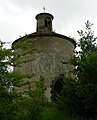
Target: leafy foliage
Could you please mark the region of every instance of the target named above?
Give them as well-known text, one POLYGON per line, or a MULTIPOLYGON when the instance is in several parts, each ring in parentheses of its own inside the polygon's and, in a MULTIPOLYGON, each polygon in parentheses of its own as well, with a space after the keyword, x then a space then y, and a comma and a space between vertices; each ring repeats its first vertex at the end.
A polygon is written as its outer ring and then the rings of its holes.
POLYGON ((89 52, 93 49, 94 49, 96 44, 94 43, 96 43, 96 39, 97 39, 95 36, 94 38, 94 31, 92 31, 91 27, 94 25, 88 21, 85 23, 86 29, 85 27, 85 32, 82 30, 78 31, 78 33, 81 38, 79 39, 78 46, 80 47, 81 51, 79 52, 80 56, 84 56, 85 55, 89 53, 87 52, 89 52))
MULTIPOLYGON (((94 80, 93 81, 94 77, 91 81, 88 79, 85 79, 88 77, 89 79, 89 74, 90 76, 91 74, 92 73, 94 72, 92 71, 96 71, 96 68, 93 67, 96 65, 96 60, 97 62, 96 57, 97 59, 96 54, 97 49, 96 40, 97 38, 94 37, 94 30, 93 32, 91 28, 93 24, 88 21, 84 24, 86 25, 85 32, 81 30, 82 31, 78 31, 79 35, 82 38, 80 38, 78 43, 77 46, 80 47, 80 51, 75 51, 75 54, 72 60, 71 59, 71 63, 75 66, 75 72, 74 70, 76 77, 77 75, 77 80, 78 80, 82 83, 86 83, 84 82, 88 83, 88 82, 90 83, 93 82, 94 80)), ((93 75, 95 76, 95 72, 94 74, 92 74, 93 75)), ((91 80, 91 76, 90 78, 91 80)))
POLYGON ((96 114, 97 108, 97 85, 93 85, 89 84, 90 85, 81 84, 75 81, 68 78, 68 79, 66 78, 64 82, 64 86, 63 89, 62 94, 63 95, 59 96, 58 102, 57 100, 60 110, 61 108, 64 112, 68 112, 71 116, 75 117, 74 116, 78 117, 79 115, 79 118, 83 118, 88 120, 90 119, 92 120, 97 119, 97 112, 96 114))
POLYGON ((96 68, 97 64, 97 50, 96 49, 93 51, 89 52, 87 56, 84 57, 84 59, 80 60, 79 64, 80 64, 78 68, 78 75, 77 73, 80 82, 84 84, 92 84, 97 85, 97 66, 96 68))
MULTIPOLYGON (((58 119, 67 120, 79 120, 83 119, 92 120, 96 120, 97 118, 97 66, 97 55, 96 38, 94 38, 94 33, 91 28, 93 24, 88 21, 85 23, 86 27, 85 33, 81 30, 82 31, 78 31, 80 38, 78 45, 80 47, 80 51, 75 51, 75 55, 71 61, 71 62, 75 67, 75 71, 74 71, 76 78, 74 79, 67 77, 69 78, 64 78, 64 83, 63 88, 60 95, 55 95, 57 96, 56 101, 57 104, 53 103, 47 103, 47 102, 44 96, 44 92, 45 88, 43 84, 43 79, 42 77, 40 81, 35 84, 36 86, 34 90, 29 89, 26 95, 22 95, 13 91, 13 85, 18 86, 18 87, 28 83, 23 83, 22 84, 21 79, 34 77, 33 76, 29 74, 25 75, 18 73, 12 72, 10 68, 15 65, 20 64, 21 64, 21 61, 19 61, 19 57, 22 57, 20 56, 15 54, 12 49, 7 49, 3 48, 3 42, 0 42, 0 120, 22 120, 20 119, 27 120, 49 120, 47 119, 54 120, 60 120, 58 119)), ((32 52, 32 50, 28 52, 32 52)), ((24 61, 22 62, 26 62, 28 61, 24 61)))
POLYGON ((88 21, 84 24, 86 25, 86 29, 84 33, 81 29, 81 31, 78 31, 80 37, 81 37, 78 43, 79 48, 80 46, 80 51, 75 51, 75 54, 71 62, 75 67, 74 74, 75 74, 75 78, 74 79, 70 78, 64 78, 64 83, 62 93, 58 100, 59 107, 65 111, 67 111, 73 115, 76 116, 82 117, 83 119, 92 120, 96 120, 97 118, 97 81, 97 51, 96 38, 94 38, 94 33, 91 28, 92 24, 88 21))
POLYGON ((12 49, 7 49, 3 47, 4 42, 0 42, 1 43, 0 50, 0 120, 22 120, 20 119, 27 120, 38 120, 40 112, 42 111, 44 107, 43 107, 46 101, 44 95, 43 79, 40 80, 40 82, 36 83, 37 86, 35 90, 28 89, 27 93, 28 94, 23 96, 23 95, 13 90, 13 87, 20 86, 24 85, 24 82, 20 82, 25 78, 30 78, 34 76, 29 74, 24 74, 13 72, 11 67, 15 65, 19 62, 17 62, 19 57, 20 56, 16 55, 12 49), (15 54, 15 58, 14 56, 15 54))
POLYGON ((45 98, 43 94, 44 93, 43 90, 44 92, 43 87, 44 89, 43 84, 43 79, 41 79, 40 82, 39 82, 35 85, 38 85, 35 90, 30 90, 28 91, 28 95, 22 96, 20 96, 13 102, 12 107, 12 120, 14 119, 15 120, 22 120, 20 119, 27 120, 39 120, 40 116, 40 114, 44 109, 45 104, 46 102, 45 98))

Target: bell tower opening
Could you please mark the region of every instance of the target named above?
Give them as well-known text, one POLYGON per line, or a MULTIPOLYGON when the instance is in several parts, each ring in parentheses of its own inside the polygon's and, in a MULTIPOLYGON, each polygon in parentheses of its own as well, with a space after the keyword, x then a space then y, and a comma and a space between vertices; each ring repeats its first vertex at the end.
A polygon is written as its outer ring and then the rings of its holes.
POLYGON ((45 18, 45 27, 48 27, 47 20, 45 18))

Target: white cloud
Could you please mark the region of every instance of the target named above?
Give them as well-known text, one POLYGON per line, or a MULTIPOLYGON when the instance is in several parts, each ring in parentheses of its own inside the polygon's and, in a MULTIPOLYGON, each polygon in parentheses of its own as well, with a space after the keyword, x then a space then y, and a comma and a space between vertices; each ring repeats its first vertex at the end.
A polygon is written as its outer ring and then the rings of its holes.
POLYGON ((97 31, 97 13, 96 15, 97 7, 97 0, 83 0, 85 1, 79 0, 10 0, 4 1, 6 0, 0 0, 0 38, 4 40, 5 41, 13 41, 19 37, 19 35, 23 36, 26 32, 28 34, 35 31, 36 29, 36 24, 35 15, 39 13, 39 12, 43 12, 42 6, 46 6, 46 11, 51 13, 53 14, 55 18, 53 24, 54 22, 54 26, 53 29, 57 32, 61 34, 62 34, 73 37, 77 37, 77 32, 75 31, 82 29, 80 28, 84 28, 84 23, 88 20, 89 20, 94 23, 94 27, 95 34, 97 31))

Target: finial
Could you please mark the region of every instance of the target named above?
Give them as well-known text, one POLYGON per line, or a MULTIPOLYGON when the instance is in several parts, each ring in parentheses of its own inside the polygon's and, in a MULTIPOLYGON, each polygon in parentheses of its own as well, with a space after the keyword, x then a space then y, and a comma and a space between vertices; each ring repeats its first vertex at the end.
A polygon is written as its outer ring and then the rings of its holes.
POLYGON ((43 8, 44 12, 46 11, 45 5, 43 8))

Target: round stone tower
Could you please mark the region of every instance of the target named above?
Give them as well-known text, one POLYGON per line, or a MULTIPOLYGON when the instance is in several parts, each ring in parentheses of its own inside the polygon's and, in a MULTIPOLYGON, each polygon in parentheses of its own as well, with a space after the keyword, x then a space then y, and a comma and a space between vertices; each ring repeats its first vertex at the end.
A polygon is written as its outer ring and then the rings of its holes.
POLYGON ((29 80, 32 82, 36 80, 37 82, 40 78, 41 75, 44 79, 44 85, 46 86, 45 95, 49 102, 51 100, 52 92, 51 94, 52 89, 56 91, 56 92, 60 92, 60 90, 62 86, 62 80, 63 76, 68 74, 73 68, 74 67, 69 64, 65 64, 70 58, 73 54, 74 49, 76 44, 74 40, 66 36, 53 32, 52 27, 52 20, 54 19, 53 15, 52 15, 48 13, 41 13, 37 15, 36 16, 37 23, 36 32, 25 36, 14 41, 12 45, 16 53, 18 53, 21 57, 20 56, 21 65, 20 67, 18 66, 14 68, 14 70, 23 73, 34 73, 34 77, 33 77, 29 80))

